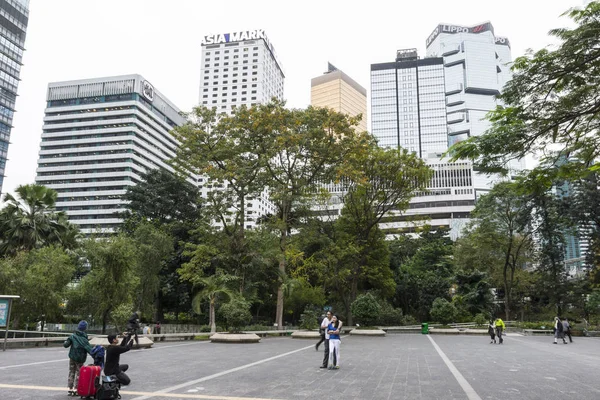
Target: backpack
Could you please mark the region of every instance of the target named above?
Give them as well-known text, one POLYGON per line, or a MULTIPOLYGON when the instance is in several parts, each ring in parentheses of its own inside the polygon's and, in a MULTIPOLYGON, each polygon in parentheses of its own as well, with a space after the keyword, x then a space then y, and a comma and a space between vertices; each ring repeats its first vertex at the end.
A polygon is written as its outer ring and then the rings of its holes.
POLYGON ((101 380, 98 386, 96 393, 96 400, 109 400, 122 399, 119 393, 120 385, 115 375, 112 376, 102 376, 101 380))
POLYGON ((102 368, 104 367, 105 351, 104 347, 100 345, 97 345, 92 348, 90 354, 93 358, 94 361, 94 365, 99 366, 102 368))

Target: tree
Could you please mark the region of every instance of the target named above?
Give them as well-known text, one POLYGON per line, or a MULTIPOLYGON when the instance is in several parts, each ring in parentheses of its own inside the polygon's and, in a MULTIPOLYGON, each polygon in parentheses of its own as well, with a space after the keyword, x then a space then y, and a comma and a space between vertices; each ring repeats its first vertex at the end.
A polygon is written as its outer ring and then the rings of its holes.
POLYGON ((42 185, 20 185, 16 190, 17 198, 8 193, 4 196, 5 206, 0 212, 0 255, 14 255, 19 251, 35 249, 50 245, 60 245, 67 249, 71 249, 77 247, 77 228, 68 222, 65 214, 53 212, 57 197, 57 192, 42 185))
POLYGON ((72 299, 79 303, 72 306, 81 313, 89 313, 98 317, 102 322, 102 333, 104 334, 112 313, 122 304, 132 304, 135 297, 135 290, 139 283, 139 279, 134 272, 137 264, 135 243, 130 239, 122 235, 105 238, 91 238, 83 244, 85 254, 90 266, 90 271, 81 281, 72 299))
POLYGON ((221 307, 220 312, 226 321, 228 326, 233 333, 238 332, 240 329, 251 321, 252 316, 249 310, 250 308, 250 304, 242 298, 234 298, 229 303, 225 304, 221 307))
MULTIPOLYGON (((256 151, 263 155, 260 179, 268 188, 270 200, 278 210, 271 220, 272 225, 280 234, 279 246, 280 250, 279 270, 281 274, 286 273, 286 254, 292 229, 300 219, 303 210, 324 192, 323 185, 337 180, 345 173, 344 168, 350 165, 345 161, 364 151, 368 140, 366 136, 356 133, 354 129, 359 120, 329 109, 309 107, 305 109, 286 109, 283 102, 273 100, 271 103, 255 106, 242 124, 251 128, 256 140, 256 151)), ((284 298, 283 289, 280 284, 277 294, 276 322, 279 328, 283 330, 283 314, 284 298)))
POLYGON ((541 155, 541 161, 551 165, 561 157, 576 157, 580 161, 576 164, 565 164, 554 170, 561 176, 576 177, 586 174, 589 169, 597 170, 599 165, 591 166, 600 154, 600 56, 600 2, 592 1, 585 8, 568 10, 565 14, 575 22, 576 27, 554 29, 549 33, 561 42, 554 50, 544 49, 534 52, 530 51, 513 62, 513 78, 507 83, 498 99, 504 104, 490 114, 491 128, 483 135, 474 137, 453 146, 450 151, 455 159, 466 158, 475 159, 477 168, 488 171, 506 171, 506 162, 511 159, 521 159, 532 153, 541 155), (550 153, 545 152, 549 148, 558 150, 550 153))
POLYGON ((216 332, 215 310, 219 296, 223 295, 229 298, 230 300, 235 297, 235 292, 230 289, 231 283, 235 281, 235 278, 231 276, 222 274, 216 274, 208 277, 200 277, 194 278, 194 284, 202 286, 202 288, 193 298, 192 302, 194 310, 197 314, 200 314, 200 305, 203 299, 208 300, 209 304, 209 324, 211 328, 211 334, 216 332))
POLYGON ((490 285, 487 279, 488 277, 486 273, 475 270, 469 273, 462 271, 457 272, 455 279, 457 288, 456 295, 461 296, 465 306, 466 310, 469 314, 474 315, 481 313, 489 314, 492 310, 493 301, 490 290, 490 285))
POLYGON ((525 197, 519 192, 520 188, 517 183, 501 182, 494 186, 487 195, 480 197, 472 214, 475 219, 476 229, 480 239, 502 251, 502 275, 504 290, 504 306, 506 320, 510 319, 512 302, 512 292, 515 280, 515 271, 523 267, 528 258, 528 253, 533 245, 532 237, 535 231, 535 226, 532 220, 533 210, 525 197))
POLYGON ((457 310, 454 304, 443 298, 436 298, 433 302, 432 307, 430 313, 432 318, 435 322, 439 322, 445 324, 453 322, 457 314, 457 310))
POLYGON ((43 321, 50 318, 55 318, 59 319, 62 315, 67 287, 72 278, 76 268, 73 258, 60 247, 50 246, 39 249, 35 249, 27 252, 19 252, 13 257, 0 258, 0 293, 15 294, 21 297, 15 303, 14 315, 16 320, 35 321, 41 318, 43 321))

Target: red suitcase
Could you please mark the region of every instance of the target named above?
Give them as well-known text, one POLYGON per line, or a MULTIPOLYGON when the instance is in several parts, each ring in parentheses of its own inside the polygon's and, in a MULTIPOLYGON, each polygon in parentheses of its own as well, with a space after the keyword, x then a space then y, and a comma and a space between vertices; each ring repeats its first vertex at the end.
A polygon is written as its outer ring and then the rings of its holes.
POLYGON ((77 392, 79 396, 84 397, 89 397, 93 398, 96 393, 96 380, 101 374, 101 366, 87 365, 80 369, 79 379, 77 388, 77 392))

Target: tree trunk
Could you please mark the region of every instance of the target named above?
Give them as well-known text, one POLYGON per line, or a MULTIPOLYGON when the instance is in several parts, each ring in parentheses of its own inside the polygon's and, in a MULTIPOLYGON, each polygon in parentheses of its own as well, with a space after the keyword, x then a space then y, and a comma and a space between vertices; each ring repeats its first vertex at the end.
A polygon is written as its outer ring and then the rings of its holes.
POLYGON ((288 211, 285 204, 282 211, 282 223, 280 242, 281 258, 279 264, 280 279, 280 283, 277 292, 276 319, 278 330, 283 330, 283 312, 284 306, 283 281, 282 277, 285 276, 286 268, 285 253, 287 244, 288 224, 288 211))
MULTIPOLYGON (((277 292, 276 318, 276 321, 278 330, 283 330, 283 303, 284 299, 283 290, 283 282, 280 282, 277 292)), ((285 273, 285 262, 283 259, 279 264, 279 271, 285 273)))
POLYGON ((103 335, 106 334, 106 327, 110 313, 110 308, 106 310, 105 311, 102 316, 102 332, 101 332, 103 335))
POLYGON ((210 319, 209 323, 210 323, 211 334, 215 333, 216 331, 215 312, 215 305, 213 300, 211 300, 210 303, 209 319, 210 319))

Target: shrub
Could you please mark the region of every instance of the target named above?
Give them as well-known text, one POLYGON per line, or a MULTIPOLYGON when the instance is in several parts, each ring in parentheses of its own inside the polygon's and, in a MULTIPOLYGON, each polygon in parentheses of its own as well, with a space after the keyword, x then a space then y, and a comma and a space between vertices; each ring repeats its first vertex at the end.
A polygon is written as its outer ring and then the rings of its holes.
POLYGON ((250 311, 250 304, 243 299, 234 299, 220 307, 220 313, 226 321, 231 332, 239 332, 241 328, 250 322, 252 318, 250 311))
POLYGON ((436 298, 433 303, 430 312, 430 314, 433 320, 440 323, 445 324, 453 322, 456 316, 457 312, 456 307, 445 299, 441 298, 436 298))
POLYGON ((358 296, 356 300, 351 304, 351 309, 356 321, 362 324, 367 325, 372 325, 379 319, 381 311, 381 306, 375 298, 371 293, 369 293, 362 295, 358 296))
POLYGON ((379 317, 377 323, 384 326, 398 326, 403 324, 404 320, 402 310, 398 308, 394 308, 393 306, 386 302, 381 302, 381 308, 379 317))
POLYGON ((301 314, 300 321, 300 328, 310 330, 319 328, 318 319, 320 314, 319 309, 312 305, 307 305, 304 310, 305 311, 301 314))
POLYGON ((475 316, 474 321, 477 325, 486 325, 488 324, 490 319, 489 316, 483 313, 479 313, 475 316))

